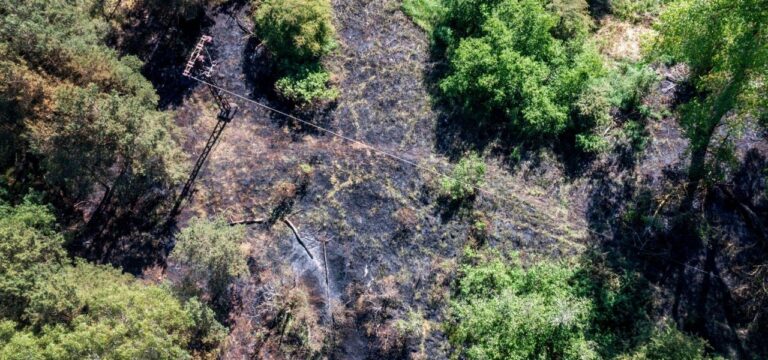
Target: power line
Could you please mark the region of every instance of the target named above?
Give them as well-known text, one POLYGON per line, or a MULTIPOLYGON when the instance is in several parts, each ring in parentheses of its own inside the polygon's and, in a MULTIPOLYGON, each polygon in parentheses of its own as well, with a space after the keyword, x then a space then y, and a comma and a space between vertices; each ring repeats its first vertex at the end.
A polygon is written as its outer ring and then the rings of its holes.
MULTIPOLYGON (((450 176, 437 170, 421 165, 418 163, 400 156, 388 151, 382 150, 359 140, 347 136, 297 117, 247 97, 223 88, 208 81, 199 78, 193 75, 189 75, 188 77, 201 83, 225 93, 251 103, 269 111, 273 112, 344 140, 361 146, 395 160, 399 161, 441 177, 450 178, 450 176)), ((674 260, 669 256, 664 257, 669 261, 698 272, 725 280, 725 279, 716 274, 685 263, 674 260)), ((466 185, 481 193, 498 200, 514 201, 469 183, 463 182, 466 185)), ((553 237, 559 241, 578 248, 584 248, 585 245, 557 237, 553 237)), ((610 237, 609 236, 586 227, 582 230, 604 238, 610 237)), ((643 250, 634 246, 637 250, 641 251, 643 250)))
MULTIPOLYGON (((346 141, 360 146, 395 160, 409 165, 437 176, 445 178, 451 178, 451 176, 435 169, 421 165, 418 163, 391 152, 378 148, 359 140, 355 139, 313 123, 290 114, 219 86, 209 81, 197 77, 193 75, 188 75, 188 77, 203 84, 240 99, 258 106, 271 112, 275 113, 303 124, 346 141)), ((514 202, 513 199, 507 198, 484 189, 480 187, 466 182, 461 183, 472 188, 477 192, 498 200, 514 202)), ((578 248, 584 248, 585 246, 581 244, 555 236, 553 236, 556 240, 578 248)), ((548 217, 550 215, 544 214, 548 217)), ((555 220, 550 217, 551 220, 555 220)))

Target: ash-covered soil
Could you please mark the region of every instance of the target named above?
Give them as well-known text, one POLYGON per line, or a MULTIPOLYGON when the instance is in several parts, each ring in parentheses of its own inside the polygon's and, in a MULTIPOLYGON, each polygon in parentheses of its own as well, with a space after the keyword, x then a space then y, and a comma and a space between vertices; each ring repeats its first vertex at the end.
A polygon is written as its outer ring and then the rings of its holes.
MULTIPOLYGON (((457 207, 438 195, 438 178, 430 173, 296 123, 240 99, 228 98, 240 108, 222 135, 196 181, 194 189, 178 220, 181 226, 192 216, 224 216, 233 221, 262 217, 266 222, 249 226, 248 246, 253 277, 237 285, 238 305, 229 323, 233 330, 227 342, 224 358, 271 358, 290 349, 264 341, 264 328, 272 325, 268 306, 281 292, 304 291, 311 311, 302 318, 323 330, 312 335, 333 346, 325 352, 339 358, 410 357, 448 358, 448 348, 437 322, 457 262, 466 244, 481 242, 509 251, 518 251, 525 261, 574 255, 613 236, 615 216, 641 185, 661 189, 670 185, 670 173, 680 173, 686 164, 686 143, 674 117, 648 123, 649 144, 641 153, 627 155, 619 143, 613 152, 582 164, 575 175, 547 149, 537 160, 511 166, 488 147, 486 188, 469 207, 457 207), (389 335, 394 321, 412 313, 423 315, 423 332, 410 337, 405 344, 391 344, 389 335), (310 257, 282 219, 290 220, 311 253, 310 257), (487 230, 479 232, 471 227, 478 219, 488 224, 487 230)), ((340 39, 338 49, 325 63, 334 74, 342 94, 336 103, 319 112, 300 114, 303 118, 441 172, 450 171, 452 154, 438 148, 442 112, 431 103, 427 75, 432 71, 428 37, 399 10, 399 1, 334 0, 335 21, 340 39)), ((220 87, 289 112, 270 92, 269 56, 256 37, 243 30, 252 28, 247 4, 209 10, 207 25, 201 31, 214 37, 212 52, 218 63, 213 78, 220 87)), ((173 106, 191 161, 195 161, 215 124, 217 109, 205 85, 179 79, 186 96, 173 106)), ((675 93, 662 81, 654 91, 656 106, 669 106, 675 93)))

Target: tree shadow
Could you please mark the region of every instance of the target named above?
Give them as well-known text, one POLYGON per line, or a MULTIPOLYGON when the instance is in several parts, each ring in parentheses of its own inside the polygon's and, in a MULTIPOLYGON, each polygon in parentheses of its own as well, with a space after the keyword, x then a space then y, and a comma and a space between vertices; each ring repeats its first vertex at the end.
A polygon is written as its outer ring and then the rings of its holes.
POLYGON ((640 274, 631 270, 633 266, 625 256, 610 249, 590 247, 580 258, 581 265, 575 276, 580 295, 593 301, 593 314, 590 329, 587 333, 588 338, 600 344, 600 355, 604 358, 614 358, 618 355, 626 353, 648 340, 652 334, 653 322, 650 316, 652 310, 651 283, 640 274))
POLYGON ((636 187, 628 186, 604 173, 595 173, 589 205, 588 218, 590 229, 601 236, 597 239, 600 250, 626 260, 623 264, 628 271, 638 272, 658 290, 658 316, 669 316, 685 331, 705 337, 716 351, 729 357, 744 358, 757 354, 761 357, 766 355, 766 346, 759 339, 764 338, 768 328, 760 311, 753 310, 766 307, 768 297, 755 299, 754 293, 763 294, 752 286, 743 269, 754 269, 765 262, 768 247, 760 240, 764 219, 768 217, 765 196, 765 176, 756 170, 768 167, 765 157, 753 149, 747 152, 739 168, 735 171, 732 185, 717 185, 704 192, 690 190, 691 173, 679 168, 669 168, 664 171, 665 181, 672 186, 661 186, 657 183, 644 182, 636 187), (736 290, 750 288, 754 294, 745 296, 745 292, 736 290))
POLYGON ((469 214, 474 204, 477 197, 476 193, 466 197, 457 199, 452 198, 446 195, 440 195, 437 200, 437 205, 436 210, 442 223, 446 224, 456 217, 463 217, 469 214))
POLYGON ((135 11, 128 14, 129 21, 122 27, 118 35, 113 35, 110 41, 115 46, 124 54, 133 54, 143 61, 142 74, 151 82, 159 97, 159 108, 164 109, 181 105, 184 99, 198 83, 183 76, 181 71, 187 59, 190 50, 209 27, 213 25, 213 21, 208 15, 214 10, 201 7, 193 16, 187 17, 174 13, 170 9, 151 11, 146 7, 138 7, 135 11))
POLYGON ((148 179, 140 178, 132 178, 115 184, 114 193, 102 203, 89 221, 74 237, 75 241, 69 241, 66 246, 71 253, 97 263, 119 266, 126 272, 136 275, 141 274, 143 270, 149 267, 164 264, 170 248, 169 243, 170 239, 163 230, 169 207, 172 200, 165 184, 150 183, 148 179))
POLYGON ((292 137, 296 142, 306 135, 319 135, 325 133, 317 127, 329 128, 334 118, 333 114, 338 104, 336 101, 317 103, 304 106, 298 106, 286 100, 278 95, 275 90, 275 84, 279 78, 276 62, 259 38, 251 36, 243 50, 243 66, 246 88, 252 99, 268 106, 278 112, 268 110, 269 116, 272 122, 281 127, 289 127, 293 130, 292 137), (310 124, 295 120, 291 116, 298 118, 310 124))

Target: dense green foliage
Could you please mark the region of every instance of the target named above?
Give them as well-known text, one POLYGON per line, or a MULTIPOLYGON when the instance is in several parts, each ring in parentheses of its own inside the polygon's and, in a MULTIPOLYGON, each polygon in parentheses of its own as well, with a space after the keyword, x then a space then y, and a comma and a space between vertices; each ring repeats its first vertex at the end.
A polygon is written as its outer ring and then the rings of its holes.
POLYGON ((486 167, 481 158, 476 153, 471 153, 460 160, 458 164, 454 167, 450 177, 443 178, 441 182, 441 189, 443 194, 455 201, 465 199, 475 194, 478 187, 483 185, 486 167))
POLYGON ((453 322, 448 329, 450 341, 456 346, 464 348, 463 353, 470 359, 530 359, 535 358, 596 359, 595 345, 586 340, 584 333, 588 325, 591 303, 588 299, 576 296, 570 280, 574 274, 574 269, 545 263, 525 270, 518 265, 507 265, 498 258, 476 265, 465 265, 461 268, 457 299, 451 303, 451 315, 453 322))
POLYGON ((402 8, 421 27, 432 33, 439 56, 447 56, 449 69, 439 83, 440 95, 460 110, 461 117, 476 122, 480 126, 486 123, 504 121, 509 125, 517 142, 531 145, 557 138, 563 133, 573 134, 576 148, 585 152, 602 152, 610 147, 603 134, 613 125, 613 109, 629 113, 640 109, 641 100, 656 77, 647 66, 623 64, 607 68, 590 40, 590 33, 594 25, 587 2, 580 0, 505 0, 483 1, 441 0, 405 0, 402 8))
POLYGON ((659 34, 655 48, 657 56, 673 61, 684 62, 690 67, 694 85, 701 96, 682 107, 682 124, 691 143, 693 158, 691 172, 694 178, 717 179, 723 176, 723 167, 732 157, 729 136, 714 144, 710 144, 716 128, 725 123, 728 133, 736 132, 741 121, 750 116, 760 119, 764 122, 768 119, 768 99, 765 95, 768 91, 768 85, 765 80, 768 76, 768 39, 763 32, 768 20, 768 3, 763 0, 681 0, 670 5, 661 17, 658 28, 659 34), (702 160, 711 152, 713 160, 706 163, 702 160))
POLYGON ((671 325, 661 330, 655 332, 648 342, 640 347, 632 354, 620 356, 619 359, 624 360, 665 360, 669 359, 684 360, 703 360, 712 358, 706 354, 707 342, 702 339, 686 335, 671 325))
POLYGON ((445 2, 445 15, 435 31, 436 42, 445 44, 450 68, 439 84, 443 95, 460 109, 465 116, 480 122, 506 120, 522 140, 534 143, 540 139, 556 136, 568 130, 581 134, 591 132, 595 119, 576 112, 577 101, 594 86, 606 73, 600 57, 585 39, 591 25, 584 2, 554 2, 550 4, 537 0, 471 1, 452 0, 445 2))
POLYGON ((254 14, 256 32, 270 51, 276 57, 278 71, 282 78, 275 83, 278 93, 296 104, 305 105, 310 103, 335 99, 338 95, 338 91, 329 87, 330 76, 319 63, 320 59, 336 47, 336 35, 332 20, 332 9, 329 0, 265 0, 257 4, 254 14))
POLYGON ((285 98, 293 102, 298 103, 304 102, 308 99, 312 99, 322 101, 328 101, 333 100, 339 96, 339 90, 333 87, 329 88, 327 85, 330 80, 330 74, 319 67, 314 69, 308 67, 304 67, 294 73, 291 73, 281 78, 276 82, 275 87, 278 93, 285 98))
POLYGON ((11 318, 19 318, 30 301, 29 295, 35 283, 47 267, 61 262, 65 257, 63 246, 63 237, 54 230, 55 219, 48 208, 32 203, 32 197, 27 197, 23 203, 15 207, 0 203, 0 305, 0 317, 11 318))
POLYGON ((223 219, 208 220, 193 218, 185 228, 179 233, 175 247, 172 252, 171 258, 189 266, 189 280, 194 283, 201 281, 207 284, 209 291, 216 297, 222 296, 233 279, 239 276, 249 274, 245 256, 240 248, 245 236, 245 228, 241 226, 231 226, 223 219))
POLYGON ((0 301, 3 305, 0 309, 0 359, 71 359, 80 358, 135 359, 140 358, 171 359, 190 358, 190 347, 195 351, 211 351, 226 334, 223 327, 213 319, 212 311, 193 299, 184 304, 178 301, 167 288, 143 283, 115 268, 89 264, 79 260, 72 265, 64 255, 61 235, 57 234, 54 219, 48 208, 34 204, 29 196, 24 203, 14 207, 6 204, 0 205, 0 301))
POLYGON ((671 2, 671 0, 589 0, 593 12, 600 14, 609 13, 622 20, 637 22, 654 20, 663 9, 666 4, 671 2))
POLYGON ((595 268, 593 263, 571 264, 544 262, 523 268, 516 259, 506 260, 491 253, 467 250, 464 263, 460 269, 454 298, 451 302, 447 330, 450 341, 462 355, 470 359, 591 359, 620 357, 626 359, 705 359, 706 343, 700 339, 690 337, 672 328, 659 331, 627 354, 621 355, 633 346, 633 338, 645 339, 642 328, 634 328, 640 323, 648 322, 641 317, 647 316, 643 297, 628 289, 636 288, 636 281, 608 272, 607 276, 604 268, 595 268), (613 277, 610 284, 604 283, 606 277, 613 277))
POLYGON ((665 4, 671 2, 670 0, 611 0, 611 12, 619 18, 632 21, 640 21, 655 18, 662 10, 665 4))
MULTIPOLYGON (((3 114, 2 135, 16 145, 11 149, 18 155, 29 153, 42 159, 43 177, 47 184, 73 202, 80 201, 95 190, 102 190, 106 193, 123 192, 121 198, 132 199, 142 192, 135 187, 170 183, 182 177, 184 160, 173 137, 174 125, 168 114, 156 111, 157 97, 152 86, 139 72, 141 62, 133 56, 120 57, 116 51, 104 45, 110 28, 103 18, 91 16, 96 1, 4 1, 0 6, 0 108, 3 114)), ((5 162, 3 167, 24 165, 5 162)), ((7 153, 2 158, 12 158, 7 153)))
POLYGON ((335 46, 335 29, 331 22, 331 5, 327 0, 267 0, 258 4, 254 15, 257 33, 267 46, 280 60, 288 62, 301 62, 307 59, 318 58, 330 52, 335 46))
POLYGON ((432 33, 434 25, 438 23, 444 14, 445 8, 443 5, 443 0, 403 0, 402 7, 403 11, 410 16, 416 24, 429 33, 432 33))

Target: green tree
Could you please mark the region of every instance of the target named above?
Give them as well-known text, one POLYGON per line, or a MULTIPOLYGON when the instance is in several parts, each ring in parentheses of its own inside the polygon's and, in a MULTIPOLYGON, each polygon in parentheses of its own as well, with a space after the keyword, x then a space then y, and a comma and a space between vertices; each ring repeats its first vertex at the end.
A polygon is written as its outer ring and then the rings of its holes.
POLYGON ((332 22, 332 8, 329 0, 266 0, 258 3, 254 15, 256 33, 262 38, 266 46, 277 59, 277 65, 281 78, 276 84, 276 91, 286 99, 300 105, 306 105, 320 101, 329 101, 338 97, 338 91, 329 86, 330 74, 320 65, 320 59, 331 52, 336 46, 336 32, 332 22))
POLYGON ((81 261, 74 266, 65 266, 55 273, 51 273, 36 285, 30 296, 31 302, 24 315, 34 325, 8 334, 12 324, 6 321, 0 328, 5 327, 5 333, 0 344, 0 358, 9 359, 43 358, 164 359, 179 359, 190 358, 188 347, 193 341, 220 341, 225 333, 223 328, 208 317, 200 318, 200 304, 190 303, 185 308, 167 288, 144 284, 114 268, 89 264, 81 261))
MULTIPOLYGON (((135 188, 122 194, 127 200, 135 199, 152 186, 166 186, 182 177, 182 165, 185 160, 173 136, 175 127, 169 115, 156 111, 158 98, 152 86, 140 73, 141 62, 134 56, 122 56, 105 45, 109 34, 109 25, 92 11, 95 3, 91 1, 24 1, 12 0, 0 3, 0 81, 0 109, 3 113, 3 135, 11 137, 16 151, 43 161, 42 177, 52 189, 71 203, 79 202, 96 190, 104 191, 106 201, 116 190, 140 183, 146 184, 144 189, 135 188)), ((29 156, 18 156, 26 160, 29 156)))
POLYGON ((575 273, 573 267, 544 263, 524 269, 517 263, 507 264, 498 258, 487 258, 467 251, 470 262, 461 267, 457 287, 457 295, 450 305, 450 321, 447 328, 450 342, 468 359, 523 359, 546 358, 571 359, 596 359, 595 344, 587 340, 585 334, 589 322, 591 302, 588 298, 578 297, 571 279, 575 273))
POLYGON ((0 203, 0 304, 0 318, 19 318, 29 302, 29 293, 40 276, 47 271, 47 267, 57 265, 64 259, 66 255, 63 249, 63 237, 55 230, 55 218, 47 207, 34 204, 32 197, 28 196, 22 204, 15 206, 0 203))
POLYGON ((583 42, 589 25, 584 6, 572 6, 559 2, 552 3, 548 12, 544 2, 537 0, 502 0, 473 2, 461 0, 446 1, 447 9, 444 24, 435 31, 438 39, 446 44, 450 65, 448 73, 440 82, 440 88, 447 99, 458 106, 466 116, 481 121, 499 118, 507 120, 521 135, 521 139, 535 140, 560 134, 567 129, 583 132, 591 130, 590 121, 573 116, 580 94, 587 90, 594 80, 605 75, 601 59, 593 48, 583 42))
POLYGON ((36 205, 33 196, 28 196, 23 203, 15 206, 0 203, 0 325, 0 359, 75 358, 135 359, 140 358, 172 359, 189 358, 190 351, 202 354, 214 352, 227 331, 214 319, 213 312, 194 298, 182 304, 167 287, 147 284, 110 266, 93 265, 77 259, 73 266, 67 258, 63 248, 63 237, 56 231, 55 220, 48 207, 36 205))
POLYGON ((140 99, 130 96, 122 96, 114 92, 107 94, 92 85, 86 88, 62 86, 54 93, 51 111, 56 117, 41 121, 32 133, 31 142, 32 148, 42 156, 48 182, 76 199, 80 199, 91 193, 96 183, 108 194, 116 187, 126 186, 130 179, 151 178, 167 186, 183 177, 183 170, 179 165, 184 163, 181 153, 169 131, 174 127, 172 120, 168 114, 156 111, 142 103, 140 99))
POLYGON ((692 159, 690 169, 692 192, 701 180, 716 181, 722 177, 730 155, 732 133, 736 132, 744 119, 751 116, 766 121, 767 117, 768 99, 764 96, 768 89, 765 79, 768 75, 768 39, 765 35, 765 29, 768 22, 768 4, 763 0, 681 0, 669 5, 668 9, 662 14, 658 27, 659 34, 654 48, 657 56, 673 61, 687 63, 691 70, 691 78, 700 96, 683 107, 681 123, 690 141, 692 159), (729 136, 721 137, 716 143, 712 143, 715 131, 723 125, 729 136))
POLYGON ((616 358, 624 360, 685 359, 696 360, 711 359, 706 354, 707 343, 702 339, 684 334, 671 325, 653 331, 650 318, 651 300, 640 284, 636 274, 629 273, 619 274, 606 267, 599 258, 587 256, 579 264, 546 261, 523 266, 515 256, 508 260, 493 251, 465 250, 464 262, 460 267, 453 297, 450 302, 446 327, 448 338, 457 351, 457 355, 471 359, 583 359, 616 358))
POLYGON ((241 245, 245 237, 245 228, 241 226, 231 226, 222 218, 211 220, 192 218, 189 223, 178 235, 175 247, 171 254, 171 259, 189 266, 189 276, 192 283, 204 282, 216 301, 220 299, 226 292, 229 285, 234 278, 243 275, 247 275, 249 271, 246 261, 246 257, 242 250, 241 245))

